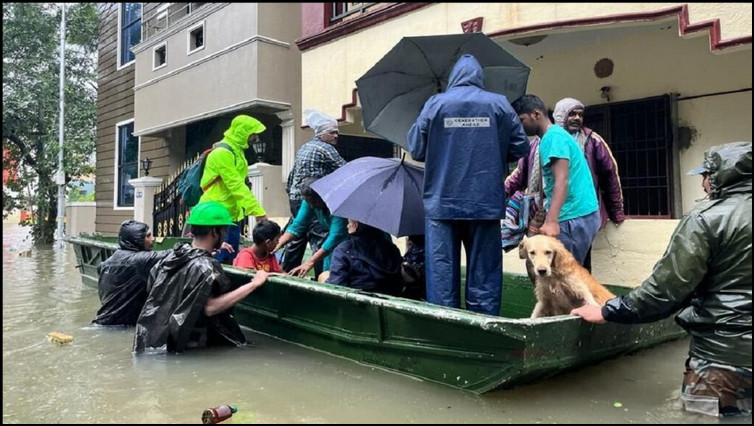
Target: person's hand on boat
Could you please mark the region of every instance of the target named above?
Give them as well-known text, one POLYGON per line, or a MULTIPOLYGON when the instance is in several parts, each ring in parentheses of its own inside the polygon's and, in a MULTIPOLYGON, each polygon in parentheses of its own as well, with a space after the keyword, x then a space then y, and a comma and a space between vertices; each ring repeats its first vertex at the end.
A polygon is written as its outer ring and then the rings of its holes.
POLYGON ((270 274, 266 271, 262 270, 257 270, 254 276, 250 282, 254 288, 255 290, 265 284, 270 274))
POLYGON ((606 322, 602 314, 602 307, 588 304, 578 308, 571 310, 570 314, 582 317, 586 322, 601 324, 606 322))
POLYGON ((301 278, 305 277, 308 273, 314 266, 313 262, 307 261, 289 271, 289 275, 294 276, 301 278))

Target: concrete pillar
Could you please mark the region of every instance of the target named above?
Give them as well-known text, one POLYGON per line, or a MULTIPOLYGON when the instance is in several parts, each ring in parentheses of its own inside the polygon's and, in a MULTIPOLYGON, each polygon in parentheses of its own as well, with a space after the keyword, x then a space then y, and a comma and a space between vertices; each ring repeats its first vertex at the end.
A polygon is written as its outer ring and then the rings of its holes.
POLYGON ((290 110, 277 113, 276 114, 282 121, 280 125, 282 129, 282 160, 281 177, 284 184, 287 180, 288 174, 293 167, 295 160, 296 151, 295 142, 295 134, 293 113, 290 110))
MULTIPOLYGON (((276 178, 280 175, 280 166, 271 165, 266 163, 256 163, 248 167, 248 171, 247 176, 251 184, 251 190, 256 198, 266 211, 268 218, 279 217, 287 217, 289 214, 289 207, 287 195, 285 192, 285 185, 276 178)), ((248 222, 249 230, 253 230, 256 220, 253 216, 248 216, 248 222)))
POLYGON ((128 183, 135 188, 134 195, 134 220, 146 223, 154 233, 153 221, 154 197, 156 191, 162 183, 163 179, 147 176, 129 180, 128 183))

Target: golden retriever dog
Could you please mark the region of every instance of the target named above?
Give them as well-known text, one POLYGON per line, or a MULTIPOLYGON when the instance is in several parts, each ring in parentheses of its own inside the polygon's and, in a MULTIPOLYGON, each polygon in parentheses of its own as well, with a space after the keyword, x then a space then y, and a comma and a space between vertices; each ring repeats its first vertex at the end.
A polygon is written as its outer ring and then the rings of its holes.
POLYGON ((535 318, 569 314, 572 309, 588 304, 599 306, 603 306, 605 302, 615 296, 603 286, 583 267, 577 262, 573 256, 558 239, 543 235, 538 235, 531 237, 524 237, 519 244, 519 257, 527 260, 527 269, 535 287, 535 293, 537 302, 530 318, 535 318))

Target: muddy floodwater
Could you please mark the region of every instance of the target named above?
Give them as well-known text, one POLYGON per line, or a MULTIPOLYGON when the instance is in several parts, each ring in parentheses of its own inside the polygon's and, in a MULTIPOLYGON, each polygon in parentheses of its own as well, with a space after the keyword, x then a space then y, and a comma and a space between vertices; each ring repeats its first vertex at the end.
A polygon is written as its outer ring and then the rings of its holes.
POLYGON ((3 423, 200 423, 203 409, 224 404, 236 404, 240 411, 225 423, 736 423, 751 424, 751 416, 730 421, 686 413, 680 409, 679 388, 689 340, 684 339, 517 388, 476 395, 367 366, 246 330, 252 345, 244 348, 210 349, 169 357, 135 357, 131 355, 133 328, 114 330, 88 326, 99 306, 97 291, 82 284, 72 247, 62 250, 34 249, 29 257, 18 255, 28 231, 14 224, 3 224, 3 423), (72 343, 61 346, 46 340, 45 334, 56 330, 74 336, 72 343))

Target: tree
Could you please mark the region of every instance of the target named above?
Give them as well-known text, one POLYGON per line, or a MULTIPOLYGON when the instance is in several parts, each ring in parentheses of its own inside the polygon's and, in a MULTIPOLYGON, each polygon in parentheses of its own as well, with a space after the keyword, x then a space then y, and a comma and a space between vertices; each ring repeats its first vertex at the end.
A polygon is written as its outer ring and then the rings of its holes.
MULTIPOLYGON (((36 205, 32 234, 35 244, 52 244, 54 237, 57 212, 57 188, 54 179, 57 170, 59 103, 59 63, 61 8, 60 3, 3 3, 3 148, 7 153, 2 160, 4 169, 12 166, 16 172, 16 178, 9 181, 3 189, 3 213, 25 204, 36 205)), ((89 3, 66 4, 66 14, 64 167, 66 183, 76 176, 94 173, 94 168, 89 159, 95 148, 96 123, 98 15, 95 4, 89 3)))

